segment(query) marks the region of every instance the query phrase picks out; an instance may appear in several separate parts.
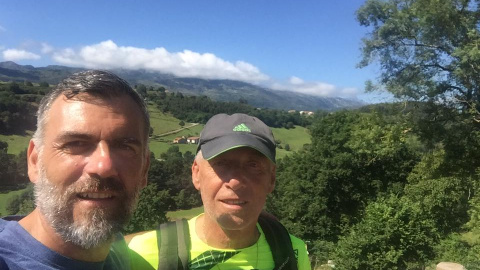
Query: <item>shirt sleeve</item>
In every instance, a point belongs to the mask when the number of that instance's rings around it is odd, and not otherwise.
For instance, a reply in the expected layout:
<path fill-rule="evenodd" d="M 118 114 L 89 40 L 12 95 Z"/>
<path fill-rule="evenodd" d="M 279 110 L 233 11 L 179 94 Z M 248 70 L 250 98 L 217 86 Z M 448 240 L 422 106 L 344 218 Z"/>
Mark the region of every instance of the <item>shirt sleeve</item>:
<path fill-rule="evenodd" d="M 295 254 L 296 252 L 298 269 L 301 270 L 311 270 L 311 266 L 309 258 L 306 244 L 300 239 L 292 235 L 290 235 L 290 236 Z"/>

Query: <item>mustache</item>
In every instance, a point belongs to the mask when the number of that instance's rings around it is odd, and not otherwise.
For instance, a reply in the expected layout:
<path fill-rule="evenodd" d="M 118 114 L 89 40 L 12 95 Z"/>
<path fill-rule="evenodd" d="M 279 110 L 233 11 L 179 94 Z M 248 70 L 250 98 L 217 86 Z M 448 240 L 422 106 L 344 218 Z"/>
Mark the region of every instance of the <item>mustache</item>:
<path fill-rule="evenodd" d="M 100 192 L 104 191 L 117 192 L 125 192 L 125 187 L 121 181 L 115 178 L 110 177 L 108 178 L 103 178 L 96 176 L 90 176 L 85 178 L 71 186 L 68 191 L 72 193 L 93 192 Z"/>

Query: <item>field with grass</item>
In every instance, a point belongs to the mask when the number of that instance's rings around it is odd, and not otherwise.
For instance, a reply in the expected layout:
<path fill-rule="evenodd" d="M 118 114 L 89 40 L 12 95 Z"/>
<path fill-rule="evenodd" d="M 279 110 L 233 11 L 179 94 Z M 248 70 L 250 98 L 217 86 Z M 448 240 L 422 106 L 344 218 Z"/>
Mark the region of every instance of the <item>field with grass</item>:
<path fill-rule="evenodd" d="M 198 215 L 204 211 L 203 206 L 195 208 L 194 208 L 187 210 L 169 211 L 166 215 L 168 219 L 172 221 L 175 220 L 184 218 L 189 219 Z"/>
<path fill-rule="evenodd" d="M 0 217 L 4 216 L 8 213 L 7 212 L 6 208 L 11 199 L 18 195 L 20 195 L 23 191 L 24 193 L 24 189 L 20 189 L 22 190 L 8 191 L 10 192 L 0 193 Z"/>
<path fill-rule="evenodd" d="M 276 140 L 279 141 L 283 149 L 277 148 L 277 160 L 287 155 L 293 151 L 297 151 L 302 149 L 304 145 L 311 143 L 311 139 L 309 131 L 305 128 L 300 126 L 296 126 L 292 129 L 276 128 L 272 128 L 273 133 Z M 285 150 L 285 146 L 287 143 L 290 147 L 290 151 Z"/>
<path fill-rule="evenodd" d="M 193 123 L 187 123 L 183 126 L 179 125 L 180 120 L 168 114 L 164 114 L 153 105 L 148 106 L 151 119 L 151 125 L 153 129 L 153 133 L 150 139 L 150 149 L 158 159 L 160 154 L 166 152 L 168 148 L 174 145 L 178 146 L 180 151 L 184 153 L 188 151 L 195 153 L 196 149 L 196 145 L 188 144 L 173 144 L 172 141 L 177 137 L 184 137 L 198 136 L 203 128 L 203 124 Z M 276 140 L 281 142 L 282 149 L 277 148 L 277 158 L 281 158 L 291 152 L 284 150 L 286 144 L 290 145 L 290 151 L 296 151 L 302 149 L 304 144 L 310 143 L 311 139 L 307 129 L 299 126 L 292 129 L 272 128 Z M 8 154 L 17 154 L 26 149 L 29 141 L 33 132 L 29 131 L 24 136 L 16 135 L 0 135 L 0 141 L 5 141 L 9 144 Z"/>
<path fill-rule="evenodd" d="M 0 141 L 3 141 L 8 143 L 8 154 L 12 154 L 16 155 L 27 148 L 28 146 L 29 141 L 33 133 L 28 131 L 27 135 L 22 135 L 24 136 L 18 135 L 4 135 L 0 134 Z"/>

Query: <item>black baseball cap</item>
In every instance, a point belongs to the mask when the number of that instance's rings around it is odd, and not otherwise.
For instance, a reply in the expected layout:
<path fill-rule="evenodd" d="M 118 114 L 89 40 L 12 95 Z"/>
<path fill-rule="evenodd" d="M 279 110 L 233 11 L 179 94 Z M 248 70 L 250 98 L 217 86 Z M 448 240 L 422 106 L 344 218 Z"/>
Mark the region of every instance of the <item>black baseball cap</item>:
<path fill-rule="evenodd" d="M 230 115 L 224 114 L 219 114 L 215 115 L 209 119 L 201 133 L 197 149 L 197 154 L 201 149 L 203 157 L 207 160 L 211 159 L 227 151 L 241 147 L 249 147 L 258 151 L 275 163 L 276 149 L 275 141 L 271 129 L 259 119 L 255 117 L 240 113 Z"/>

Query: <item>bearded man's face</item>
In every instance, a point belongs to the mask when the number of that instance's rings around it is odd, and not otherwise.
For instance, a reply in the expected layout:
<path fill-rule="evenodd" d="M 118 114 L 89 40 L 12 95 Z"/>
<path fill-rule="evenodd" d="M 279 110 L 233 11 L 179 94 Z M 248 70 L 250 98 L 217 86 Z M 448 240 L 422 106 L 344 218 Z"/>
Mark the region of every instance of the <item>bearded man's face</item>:
<path fill-rule="evenodd" d="M 121 230 L 122 226 L 127 222 L 135 207 L 139 192 L 146 184 L 149 161 L 149 154 L 144 125 L 141 112 L 137 105 L 127 96 L 114 97 L 110 99 L 91 102 L 86 98 L 68 100 L 61 96 L 56 99 L 50 109 L 48 118 L 44 127 L 44 133 L 40 144 L 29 148 L 29 177 L 35 184 L 36 205 L 49 223 L 65 240 L 87 249 L 110 240 L 113 234 Z"/>

